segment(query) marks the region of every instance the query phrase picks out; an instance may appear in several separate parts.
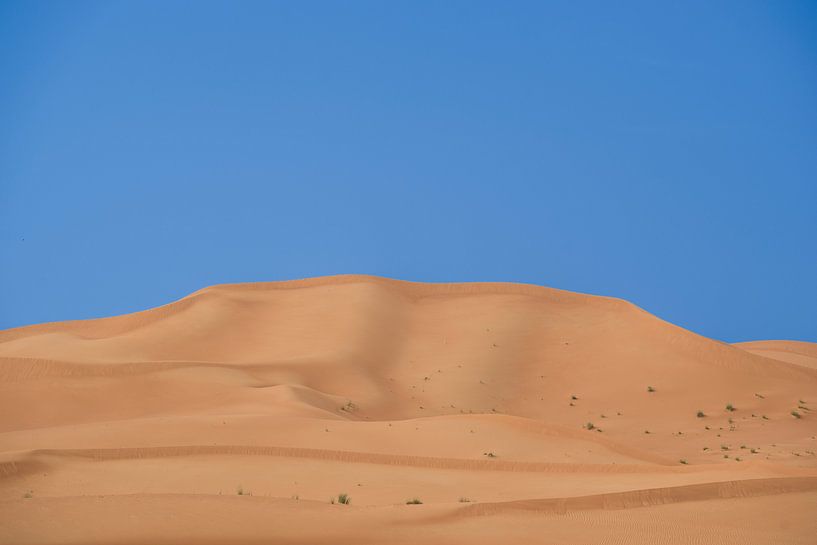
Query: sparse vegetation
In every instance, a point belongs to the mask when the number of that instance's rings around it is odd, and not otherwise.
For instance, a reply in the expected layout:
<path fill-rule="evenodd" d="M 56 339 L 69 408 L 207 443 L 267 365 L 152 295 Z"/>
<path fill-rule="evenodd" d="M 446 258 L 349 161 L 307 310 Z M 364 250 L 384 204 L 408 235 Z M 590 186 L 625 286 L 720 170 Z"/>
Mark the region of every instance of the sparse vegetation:
<path fill-rule="evenodd" d="M 591 430 L 595 429 L 595 425 L 591 422 L 587 422 L 585 425 L 585 427 L 587 430 Z"/>
<path fill-rule="evenodd" d="M 24 499 L 29 499 L 33 498 L 33 492 L 29 490 L 24 493 L 23 496 Z"/>
<path fill-rule="evenodd" d="M 794 410 L 792 410 L 790 414 L 797 419 L 800 419 L 802 416 L 798 411 Z"/>
<path fill-rule="evenodd" d="M 651 393 L 655 392 L 655 388 L 651 386 L 648 386 L 647 388 L 647 392 Z"/>
<path fill-rule="evenodd" d="M 417 498 L 413 498 L 406 501 L 407 506 L 408 505 L 418 505 L 424 503 L 419 499 Z"/>
<path fill-rule="evenodd" d="M 351 499 L 349 495 L 345 493 L 340 493 L 342 494 L 339 494 L 337 499 L 337 503 L 341 504 L 348 505 L 351 503 Z"/>
<path fill-rule="evenodd" d="M 764 399 L 766 398 L 762 395 L 758 393 L 753 394 L 760 399 Z"/>
<path fill-rule="evenodd" d="M 571 395 L 571 400 L 576 401 L 574 400 L 578 400 L 578 397 L 575 395 Z"/>
<path fill-rule="evenodd" d="M 472 501 L 469 498 L 465 497 L 460 497 L 458 501 L 461 503 L 468 503 Z"/>
<path fill-rule="evenodd" d="M 725 409 L 730 412 L 733 412 L 737 409 L 730 403 L 726 405 Z"/>
<path fill-rule="evenodd" d="M 720 449 L 725 451 L 729 450 L 729 447 L 726 445 L 721 445 Z"/>
<path fill-rule="evenodd" d="M 769 420 L 769 419 L 766 415 L 762 415 L 762 419 L 765 420 Z"/>
<path fill-rule="evenodd" d="M 706 416 L 704 412 L 700 410 L 698 410 L 696 414 L 696 415 L 698 418 L 702 418 Z"/>
<path fill-rule="evenodd" d="M 681 459 L 678 461 L 682 464 L 687 465 L 688 463 L 689 462 L 685 459 Z"/>
<path fill-rule="evenodd" d="M 494 452 L 490 451 L 492 452 L 486 452 L 482 454 L 485 456 L 491 458 L 496 458 L 497 456 Z"/>
<path fill-rule="evenodd" d="M 237 489 L 237 495 L 242 496 L 247 495 L 251 495 L 247 490 L 246 492 L 240 484 Z"/>

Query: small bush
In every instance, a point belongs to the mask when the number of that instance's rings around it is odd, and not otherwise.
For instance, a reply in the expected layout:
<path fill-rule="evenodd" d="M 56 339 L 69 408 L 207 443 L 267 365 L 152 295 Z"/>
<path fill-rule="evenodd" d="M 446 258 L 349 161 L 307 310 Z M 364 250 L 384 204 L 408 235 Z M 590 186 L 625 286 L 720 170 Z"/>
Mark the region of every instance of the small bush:
<path fill-rule="evenodd" d="M 245 495 L 249 495 L 249 493 L 248 492 L 244 490 L 242 486 L 238 486 L 237 491 L 237 495 L 241 496 Z"/>
<path fill-rule="evenodd" d="M 681 459 L 678 461 L 682 464 L 687 465 L 688 463 L 689 462 L 685 459 Z"/>
<path fill-rule="evenodd" d="M 726 405 L 725 409 L 730 412 L 734 412 L 736 409 L 731 403 Z"/>
<path fill-rule="evenodd" d="M 790 414 L 797 419 L 799 419 L 801 418 L 801 414 L 798 412 L 794 410 L 790 412 Z"/>
<path fill-rule="evenodd" d="M 406 501 L 406 504 L 409 505 L 418 505 L 423 503 L 420 499 L 416 498 L 414 498 Z"/>
<path fill-rule="evenodd" d="M 591 422 L 587 422 L 585 425 L 585 427 L 587 430 L 591 430 L 595 429 L 595 425 Z"/>
<path fill-rule="evenodd" d="M 351 503 L 351 498 L 345 493 L 343 493 L 338 495 L 337 503 L 341 504 L 348 505 Z"/>
<path fill-rule="evenodd" d="M 647 392 L 651 393 L 655 392 L 655 390 L 652 386 L 648 386 L 647 388 Z"/>
<path fill-rule="evenodd" d="M 490 458 L 495 458 L 498 456 L 493 452 L 487 452 L 482 454 Z"/>
<path fill-rule="evenodd" d="M 571 395 L 571 400 L 576 401 L 574 400 L 578 400 L 578 397 L 575 395 Z"/>
<path fill-rule="evenodd" d="M 461 503 L 468 503 L 472 501 L 469 498 L 465 497 L 460 497 L 458 501 Z"/>
<path fill-rule="evenodd" d="M 698 411 L 697 411 L 696 415 L 698 418 L 702 418 L 706 416 L 704 412 L 700 410 Z"/>
<path fill-rule="evenodd" d="M 23 494 L 23 498 L 28 499 L 29 499 L 33 498 L 33 494 L 32 491 L 27 491 Z"/>

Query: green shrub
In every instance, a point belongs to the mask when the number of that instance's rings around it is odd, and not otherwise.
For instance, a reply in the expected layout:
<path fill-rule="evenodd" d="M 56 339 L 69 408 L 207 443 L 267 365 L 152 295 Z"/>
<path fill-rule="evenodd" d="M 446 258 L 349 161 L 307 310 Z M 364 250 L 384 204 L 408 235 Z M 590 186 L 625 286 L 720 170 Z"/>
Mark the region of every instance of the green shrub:
<path fill-rule="evenodd" d="M 351 503 L 351 498 L 346 493 L 342 493 L 338 495 L 337 503 L 341 504 L 348 505 Z"/>

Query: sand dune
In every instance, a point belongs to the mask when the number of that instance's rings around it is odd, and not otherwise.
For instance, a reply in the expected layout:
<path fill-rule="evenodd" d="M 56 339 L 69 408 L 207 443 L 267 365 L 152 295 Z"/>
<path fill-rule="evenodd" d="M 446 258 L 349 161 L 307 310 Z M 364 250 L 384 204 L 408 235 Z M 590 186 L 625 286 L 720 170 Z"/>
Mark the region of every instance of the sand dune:
<path fill-rule="evenodd" d="M 625 301 L 519 284 L 418 284 L 365 276 L 341 276 L 289 282 L 212 286 L 161 308 L 111 318 L 35 325 L 0 332 L 0 543 L 381 543 L 385 542 L 478 543 L 815 543 L 817 521 L 817 344 L 769 340 L 730 345 L 700 336 L 663 321 Z M 341 492 L 352 496 L 351 506 L 329 503 Z"/>

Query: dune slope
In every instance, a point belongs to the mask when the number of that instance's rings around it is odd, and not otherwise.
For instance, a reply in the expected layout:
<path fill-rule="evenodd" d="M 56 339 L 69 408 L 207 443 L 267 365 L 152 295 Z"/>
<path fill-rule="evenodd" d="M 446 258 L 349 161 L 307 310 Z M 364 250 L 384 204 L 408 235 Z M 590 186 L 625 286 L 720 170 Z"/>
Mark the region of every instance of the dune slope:
<path fill-rule="evenodd" d="M 696 540 L 723 543 L 812 543 L 817 529 L 817 367 L 817 344 L 780 341 L 725 345 L 669 324 L 625 301 L 518 284 L 418 284 L 365 276 L 340 276 L 288 282 L 212 286 L 161 308 L 112 318 L 36 325 L 0 332 L 0 543 L 322 543 L 393 542 L 426 539 L 431 542 L 520 543 L 656 542 L 685 543 Z M 341 492 L 353 498 L 349 506 L 336 503 Z"/>

